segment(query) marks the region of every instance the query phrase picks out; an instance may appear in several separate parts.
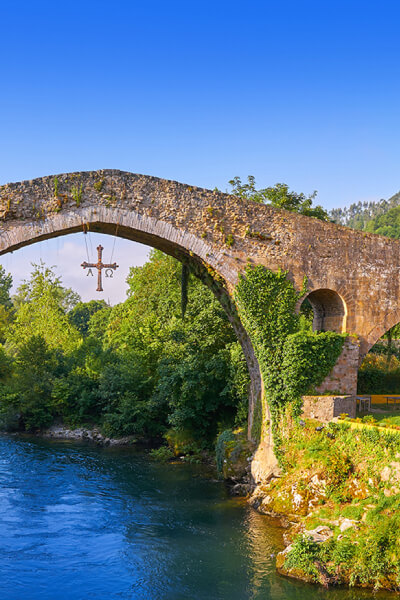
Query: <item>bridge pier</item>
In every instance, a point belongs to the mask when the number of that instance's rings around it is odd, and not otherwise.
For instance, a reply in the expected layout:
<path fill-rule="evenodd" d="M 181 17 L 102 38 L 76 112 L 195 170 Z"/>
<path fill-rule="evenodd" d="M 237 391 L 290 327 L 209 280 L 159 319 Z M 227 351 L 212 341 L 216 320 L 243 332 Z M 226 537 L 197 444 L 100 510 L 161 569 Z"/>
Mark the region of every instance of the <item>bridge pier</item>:
<path fill-rule="evenodd" d="M 334 367 L 329 375 L 325 379 L 316 389 L 317 394 L 325 394 L 328 392 L 335 394 L 356 396 L 357 392 L 357 382 L 360 354 L 359 340 L 353 336 L 349 336 L 344 342 L 342 351 Z"/>
<path fill-rule="evenodd" d="M 344 342 L 342 351 L 332 371 L 316 389 L 316 396 L 303 396 L 303 415 L 326 423 L 342 413 L 346 413 L 355 418 L 356 405 L 357 381 L 360 353 L 359 339 L 355 336 L 349 336 Z M 261 440 L 252 460 L 251 471 L 253 479 L 256 484 L 262 484 L 269 480 L 271 476 L 279 475 L 280 469 L 274 453 L 274 447 L 270 428 L 266 426 L 267 415 L 263 415 L 263 423 Z M 253 409 L 249 406 L 249 438 L 251 438 L 251 428 L 253 420 Z M 267 408 L 264 401 L 264 408 Z"/>

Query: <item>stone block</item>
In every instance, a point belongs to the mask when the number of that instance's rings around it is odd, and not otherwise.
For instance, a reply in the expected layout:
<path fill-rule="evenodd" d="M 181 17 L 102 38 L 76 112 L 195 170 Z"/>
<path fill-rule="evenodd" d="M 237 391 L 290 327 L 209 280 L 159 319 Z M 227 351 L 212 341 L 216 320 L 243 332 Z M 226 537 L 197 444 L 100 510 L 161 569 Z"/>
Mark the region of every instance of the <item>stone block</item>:
<path fill-rule="evenodd" d="M 304 417 L 311 418 L 324 422 L 328 422 L 344 413 L 348 414 L 351 418 L 355 418 L 356 414 L 356 396 L 346 395 L 333 395 L 331 396 L 303 396 L 303 410 L 302 414 Z"/>

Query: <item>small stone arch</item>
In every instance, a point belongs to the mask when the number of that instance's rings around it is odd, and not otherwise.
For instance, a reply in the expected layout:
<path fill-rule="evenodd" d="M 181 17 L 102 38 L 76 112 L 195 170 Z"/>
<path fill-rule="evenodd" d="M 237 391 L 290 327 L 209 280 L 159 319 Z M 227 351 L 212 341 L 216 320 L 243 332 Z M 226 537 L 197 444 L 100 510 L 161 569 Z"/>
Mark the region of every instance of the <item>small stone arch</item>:
<path fill-rule="evenodd" d="M 312 291 L 302 298 L 299 304 L 298 310 L 306 299 L 313 309 L 313 331 L 333 331 L 341 333 L 346 331 L 347 308 L 346 303 L 342 296 L 332 289 L 323 288 Z"/>
<path fill-rule="evenodd" d="M 360 364 L 363 359 L 372 346 L 374 346 L 385 333 L 394 326 L 400 323 L 400 309 L 393 311 L 389 316 L 380 323 L 371 329 L 366 337 L 365 343 L 363 344 L 362 351 L 360 359 Z"/>

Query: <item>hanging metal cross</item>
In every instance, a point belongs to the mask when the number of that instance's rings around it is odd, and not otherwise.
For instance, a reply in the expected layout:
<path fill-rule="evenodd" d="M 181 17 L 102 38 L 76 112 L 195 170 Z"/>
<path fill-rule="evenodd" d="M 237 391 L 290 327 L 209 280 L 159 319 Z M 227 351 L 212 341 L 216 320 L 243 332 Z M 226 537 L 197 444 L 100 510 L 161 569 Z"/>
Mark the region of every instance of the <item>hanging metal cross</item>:
<path fill-rule="evenodd" d="M 84 261 L 81 265 L 84 269 L 88 268 L 89 270 L 87 275 L 92 274 L 91 268 L 98 268 L 98 283 L 96 291 L 100 292 L 103 291 L 102 284 L 102 268 L 106 269 L 105 276 L 112 278 L 113 276 L 113 271 L 119 267 L 116 263 L 110 264 L 102 264 L 102 252 L 104 248 L 100 244 L 97 248 L 98 254 L 98 262 L 95 264 Z"/>

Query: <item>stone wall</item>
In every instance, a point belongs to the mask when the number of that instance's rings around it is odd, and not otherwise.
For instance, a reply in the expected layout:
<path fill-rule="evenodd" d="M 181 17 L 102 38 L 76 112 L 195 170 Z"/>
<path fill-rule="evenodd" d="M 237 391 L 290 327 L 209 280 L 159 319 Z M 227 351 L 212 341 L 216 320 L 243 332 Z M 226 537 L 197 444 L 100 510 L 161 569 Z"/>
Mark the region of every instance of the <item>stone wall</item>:
<path fill-rule="evenodd" d="M 328 422 L 344 413 L 348 414 L 351 418 L 355 418 L 356 414 L 356 396 L 333 396 L 303 396 L 303 416 L 324 422 Z"/>
<path fill-rule="evenodd" d="M 316 387 L 317 394 L 323 394 L 329 392 L 336 394 L 344 394 L 357 395 L 357 379 L 359 360 L 359 343 L 357 339 L 353 337 L 348 337 L 344 342 L 342 352 L 338 359 L 336 364 L 332 371 L 325 379 L 320 386 Z"/>

